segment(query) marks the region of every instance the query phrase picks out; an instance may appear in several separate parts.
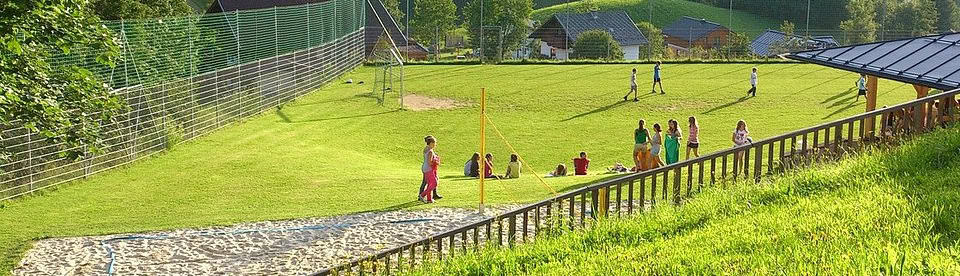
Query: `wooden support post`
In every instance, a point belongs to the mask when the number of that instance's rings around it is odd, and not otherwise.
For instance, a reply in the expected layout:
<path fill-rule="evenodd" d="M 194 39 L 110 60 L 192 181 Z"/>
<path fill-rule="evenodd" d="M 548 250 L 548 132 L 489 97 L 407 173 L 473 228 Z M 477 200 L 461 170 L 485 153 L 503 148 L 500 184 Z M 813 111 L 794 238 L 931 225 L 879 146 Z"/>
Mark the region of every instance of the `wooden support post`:
<path fill-rule="evenodd" d="M 866 108 L 865 112 L 869 112 L 876 109 L 876 104 L 878 89 L 878 78 L 875 76 L 867 76 L 867 87 L 866 104 Z M 873 137 L 874 133 L 875 126 L 874 117 L 869 117 L 865 119 L 866 127 L 866 137 Z"/>
<path fill-rule="evenodd" d="M 919 106 L 917 110 L 915 110 L 915 118 L 918 118 L 919 120 L 916 125 L 921 129 L 927 126 L 927 119 L 929 118 L 928 113 L 928 109 L 926 104 L 924 104 Z M 917 93 L 917 99 L 924 98 L 929 94 L 930 88 L 915 84 L 913 86 Z"/>

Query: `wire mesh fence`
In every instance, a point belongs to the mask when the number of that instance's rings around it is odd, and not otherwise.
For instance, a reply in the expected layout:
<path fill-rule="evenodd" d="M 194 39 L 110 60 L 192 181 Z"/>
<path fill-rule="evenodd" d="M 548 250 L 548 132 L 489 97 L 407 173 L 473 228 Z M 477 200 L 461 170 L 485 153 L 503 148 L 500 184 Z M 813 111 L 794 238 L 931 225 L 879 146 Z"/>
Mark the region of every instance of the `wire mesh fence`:
<path fill-rule="evenodd" d="M 53 66 L 79 66 L 95 73 L 105 82 L 116 88 L 113 92 L 128 103 L 129 111 L 116 124 L 106 125 L 106 146 L 102 154 L 85 156 L 81 161 L 71 161 L 60 155 L 65 150 L 61 145 L 47 143 L 40 134 L 33 134 L 22 128 L 2 129 L 2 143 L 14 153 L 10 162 L 1 165 L 0 200 L 6 200 L 83 177 L 134 161 L 282 104 L 305 94 L 338 77 L 363 62 L 363 30 L 365 19 L 364 0 L 332 0 L 320 3 L 297 6 L 208 14 L 202 16 L 106 22 L 122 48 L 122 58 L 113 68 L 101 65 L 94 61 L 100 53 L 75 48 L 67 55 L 57 55 L 49 61 Z"/>

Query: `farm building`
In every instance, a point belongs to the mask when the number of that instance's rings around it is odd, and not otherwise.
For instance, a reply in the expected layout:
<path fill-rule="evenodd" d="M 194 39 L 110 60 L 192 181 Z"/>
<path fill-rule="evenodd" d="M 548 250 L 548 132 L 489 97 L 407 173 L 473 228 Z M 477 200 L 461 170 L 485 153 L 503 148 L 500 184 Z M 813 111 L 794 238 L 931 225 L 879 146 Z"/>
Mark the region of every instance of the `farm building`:
<path fill-rule="evenodd" d="M 837 47 L 840 46 L 832 36 L 819 36 L 807 38 L 796 35 L 788 36 L 782 32 L 774 30 L 767 30 L 751 42 L 750 49 L 754 55 L 767 57 L 781 54 L 792 51 L 801 50 L 813 50 Z"/>
<path fill-rule="evenodd" d="M 621 47 L 624 53 L 624 60 L 637 60 L 640 56 L 640 47 L 649 43 L 645 37 L 636 26 L 633 20 L 624 12 L 619 12 L 597 12 L 573 14 L 567 13 L 556 14 L 533 32 L 528 38 L 541 39 L 539 53 L 544 56 L 548 56 L 555 59 L 568 59 L 572 52 L 571 48 L 580 34 L 590 30 L 601 30 L 608 31 Z"/>
<path fill-rule="evenodd" d="M 728 35 L 731 31 L 728 28 L 721 25 L 704 19 L 700 19 L 684 16 L 667 27 L 662 30 L 669 48 L 678 52 L 686 52 L 693 47 L 699 47 L 705 49 L 711 49 L 725 43 Z"/>

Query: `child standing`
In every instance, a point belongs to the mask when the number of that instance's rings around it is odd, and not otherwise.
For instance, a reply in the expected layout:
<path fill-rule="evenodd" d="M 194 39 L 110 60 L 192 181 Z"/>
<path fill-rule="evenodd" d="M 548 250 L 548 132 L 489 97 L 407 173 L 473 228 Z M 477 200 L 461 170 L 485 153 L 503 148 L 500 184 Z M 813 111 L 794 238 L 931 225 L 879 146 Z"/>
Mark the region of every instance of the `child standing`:
<path fill-rule="evenodd" d="M 692 116 L 688 118 L 689 124 L 689 131 L 687 148 L 686 155 L 686 159 L 690 159 L 691 151 L 695 157 L 699 157 L 698 149 L 699 147 L 699 127 L 696 118 Z"/>
<path fill-rule="evenodd" d="M 586 152 L 580 152 L 579 157 L 574 159 L 573 160 L 575 168 L 575 175 L 587 175 L 587 171 L 589 167 L 590 160 L 587 157 L 587 156 Z"/>
<path fill-rule="evenodd" d="M 640 125 L 635 129 L 634 138 L 635 145 L 633 153 L 633 156 L 635 164 L 634 170 L 639 172 L 647 169 L 648 152 L 647 147 L 649 133 L 647 129 L 645 129 L 645 121 L 641 119 L 638 124 Z"/>
<path fill-rule="evenodd" d="M 425 203 L 431 203 L 436 199 L 440 199 L 441 197 L 435 195 L 438 182 L 437 170 L 440 163 L 440 157 L 436 154 L 434 150 L 437 144 L 436 139 L 432 136 L 426 136 L 424 139 L 426 146 L 423 151 L 424 157 L 423 166 L 422 164 L 423 180 L 427 186 L 423 188 L 419 196 L 419 200 Z"/>
<path fill-rule="evenodd" d="M 655 132 L 651 136 L 651 146 L 650 155 L 651 169 L 655 169 L 664 165 L 659 156 L 660 150 L 662 143 L 661 135 L 662 131 L 660 124 L 655 123 L 653 127 Z"/>
<path fill-rule="evenodd" d="M 655 65 L 654 72 L 654 78 L 651 93 L 656 93 L 655 89 L 657 84 L 660 84 L 660 94 L 665 94 L 662 87 L 661 76 L 661 62 L 657 61 Z"/>
<path fill-rule="evenodd" d="M 511 154 L 510 161 L 510 162 L 504 175 L 505 178 L 519 178 L 520 176 L 521 168 L 521 164 L 520 162 L 517 154 Z"/>
<path fill-rule="evenodd" d="M 749 136 L 749 132 L 746 124 L 744 120 L 739 120 L 736 127 L 735 131 L 733 133 L 732 139 L 735 147 L 737 147 L 748 144 L 750 141 Z M 736 168 L 742 168 L 745 160 L 743 160 L 743 151 L 739 151 L 735 153 L 734 163 Z"/>
<path fill-rule="evenodd" d="M 676 163 L 679 161 L 679 142 L 682 138 L 678 128 L 678 122 L 672 119 L 668 121 L 668 130 L 665 136 L 665 144 L 664 142 L 666 164 L 668 165 Z"/>
<path fill-rule="evenodd" d="M 858 101 L 861 96 L 867 97 L 866 96 L 867 92 L 866 81 L 866 75 L 861 73 L 860 77 L 857 82 L 858 92 L 857 96 L 855 101 Z"/>
<path fill-rule="evenodd" d="M 634 98 L 633 100 L 634 102 L 638 102 L 637 94 L 638 88 L 637 83 L 637 79 L 636 74 L 637 76 L 637 72 L 636 68 L 633 68 L 632 71 L 630 83 L 630 90 L 623 98 L 624 101 L 627 101 L 629 95 L 632 93 L 634 94 Z"/>
<path fill-rule="evenodd" d="M 755 97 L 756 95 L 757 88 L 758 84 L 758 69 L 755 67 L 753 67 L 751 76 L 750 83 L 752 87 L 749 91 L 748 89 L 747 95 Z"/>

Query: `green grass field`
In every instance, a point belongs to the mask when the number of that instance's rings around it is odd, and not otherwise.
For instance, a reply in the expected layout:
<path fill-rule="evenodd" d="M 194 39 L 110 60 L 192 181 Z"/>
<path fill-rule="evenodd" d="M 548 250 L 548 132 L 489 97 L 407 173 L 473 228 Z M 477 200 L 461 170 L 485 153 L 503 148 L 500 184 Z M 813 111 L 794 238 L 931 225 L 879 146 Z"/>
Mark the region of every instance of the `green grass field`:
<path fill-rule="evenodd" d="M 144 231 L 231 224 L 239 222 L 310 217 L 402 208 L 427 208 L 415 202 L 420 176 L 422 136 L 429 134 L 439 137 L 438 153 L 444 158 L 439 189 L 446 198 L 431 206 L 473 207 L 478 203 L 476 181 L 460 178 L 464 161 L 478 148 L 478 100 L 481 86 L 487 88 L 489 116 L 519 153 L 541 176 L 563 161 L 568 164 L 579 151 L 587 151 L 593 161 L 591 176 L 546 179 L 553 190 L 561 191 L 610 177 L 601 173 L 603 167 L 631 160 L 633 130 L 638 119 L 663 123 L 672 117 L 682 121 L 691 114 L 700 118 L 703 153 L 731 146 L 730 135 L 737 119 L 747 119 L 754 140 L 863 112 L 863 100 L 855 103 L 853 87 L 856 75 L 812 65 L 792 64 L 760 64 L 760 87 L 757 98 L 744 98 L 752 64 L 712 64 L 680 65 L 664 64 L 663 73 L 667 95 L 641 94 L 641 103 L 619 101 L 628 88 L 630 65 L 407 66 L 406 89 L 420 95 L 458 100 L 471 106 L 457 109 L 413 112 L 378 106 L 370 92 L 373 68 L 361 68 L 347 76 L 366 85 L 336 84 L 316 92 L 286 106 L 175 147 L 172 151 L 38 195 L 0 204 L 0 272 L 10 272 L 34 239 Z M 487 182 L 488 203 L 531 202 L 552 195 L 528 170 L 521 179 Z M 880 84 L 879 105 L 902 102 L 915 97 L 912 87 L 883 80 Z M 488 146 L 496 158 L 496 172 L 503 173 L 510 150 L 489 128 Z M 639 65 L 640 88 L 648 87 L 652 66 Z"/>
<path fill-rule="evenodd" d="M 912 141 L 898 149 L 868 152 L 863 155 L 756 184 L 744 183 L 730 189 L 708 189 L 681 208 L 659 208 L 635 218 L 602 222 L 589 229 L 546 237 L 533 243 L 505 250 L 493 249 L 449 259 L 412 274 L 435 275 L 772 275 L 960 275 L 960 127 L 955 127 Z"/>
<path fill-rule="evenodd" d="M 705 4 L 682 0 L 655 0 L 653 10 L 652 23 L 659 28 L 664 28 L 683 16 L 688 16 L 707 19 L 725 26 L 736 32 L 744 32 L 752 38 L 767 29 L 777 29 L 782 22 L 757 16 L 750 13 L 735 10 L 732 14 L 733 24 L 729 26 L 731 15 L 728 9 L 719 8 Z M 635 22 L 648 21 L 650 17 L 648 0 L 595 0 L 591 2 L 601 11 L 626 11 Z M 531 16 L 533 20 L 544 22 L 555 13 L 576 12 L 583 10 L 587 7 L 587 1 L 576 1 L 571 3 L 555 5 L 535 10 Z"/>

